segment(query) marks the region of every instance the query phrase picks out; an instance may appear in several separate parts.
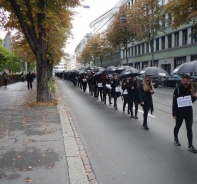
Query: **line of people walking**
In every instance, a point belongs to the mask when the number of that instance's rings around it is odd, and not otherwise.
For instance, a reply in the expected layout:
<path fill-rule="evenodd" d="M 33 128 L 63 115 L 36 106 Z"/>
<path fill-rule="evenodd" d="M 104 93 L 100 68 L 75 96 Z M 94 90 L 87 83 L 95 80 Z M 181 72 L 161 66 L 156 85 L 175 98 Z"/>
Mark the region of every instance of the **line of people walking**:
<path fill-rule="evenodd" d="M 123 101 L 123 111 L 125 112 L 126 105 L 128 105 L 127 113 L 131 114 L 131 118 L 138 119 L 138 106 L 141 105 L 143 110 L 143 126 L 145 130 L 149 130 L 148 121 L 148 112 L 150 111 L 152 115 L 154 110 L 153 103 L 152 95 L 154 94 L 154 87 L 151 80 L 151 76 L 145 75 L 144 79 L 142 84 L 139 84 L 136 76 L 126 78 L 121 82 L 116 73 L 112 75 L 107 74 L 103 74 L 98 76 L 88 75 L 81 75 L 73 77 L 66 76 L 65 79 L 70 81 L 77 87 L 81 88 L 85 92 L 87 89 L 87 85 L 89 88 L 89 93 L 95 98 L 100 99 L 102 103 L 106 104 L 108 95 L 109 105 L 114 104 L 114 109 L 116 110 L 118 109 L 117 102 L 117 98 L 121 97 Z M 197 97 L 196 93 L 192 84 L 188 76 L 183 76 L 181 83 L 179 87 L 175 89 L 173 96 L 172 115 L 175 120 L 174 135 L 174 144 L 177 146 L 181 146 L 178 136 L 179 130 L 184 120 L 185 120 L 187 132 L 188 142 L 188 150 L 194 153 L 197 153 L 196 149 L 193 145 L 193 133 L 192 129 L 193 121 L 193 113 L 192 104 L 196 101 Z M 111 102 L 113 98 L 113 103 Z"/>

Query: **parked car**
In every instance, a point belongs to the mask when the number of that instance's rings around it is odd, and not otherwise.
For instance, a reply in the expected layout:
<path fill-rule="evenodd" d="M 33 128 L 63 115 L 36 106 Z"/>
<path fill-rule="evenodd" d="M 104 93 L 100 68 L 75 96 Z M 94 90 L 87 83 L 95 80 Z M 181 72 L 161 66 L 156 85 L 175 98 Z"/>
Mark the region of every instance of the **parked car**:
<path fill-rule="evenodd" d="M 180 85 L 182 79 L 181 75 L 175 74 L 172 75 L 168 78 L 164 79 L 161 83 L 162 83 L 162 86 L 166 86 L 177 87 Z"/>

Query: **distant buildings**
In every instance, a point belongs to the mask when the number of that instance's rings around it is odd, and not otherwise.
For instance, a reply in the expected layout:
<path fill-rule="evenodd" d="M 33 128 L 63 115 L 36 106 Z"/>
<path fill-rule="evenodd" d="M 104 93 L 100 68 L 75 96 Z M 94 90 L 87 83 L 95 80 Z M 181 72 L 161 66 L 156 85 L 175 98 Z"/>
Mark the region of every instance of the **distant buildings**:
<path fill-rule="evenodd" d="M 9 33 L 8 33 L 3 40 L 2 45 L 3 46 L 8 50 L 11 51 L 12 50 L 11 45 L 11 38 Z"/>

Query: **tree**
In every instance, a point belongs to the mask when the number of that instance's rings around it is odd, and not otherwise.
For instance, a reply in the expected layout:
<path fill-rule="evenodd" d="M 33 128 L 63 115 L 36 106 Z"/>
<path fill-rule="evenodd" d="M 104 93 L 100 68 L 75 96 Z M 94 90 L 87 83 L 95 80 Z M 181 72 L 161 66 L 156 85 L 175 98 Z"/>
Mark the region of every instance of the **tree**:
<path fill-rule="evenodd" d="M 131 25 L 129 19 L 127 19 L 127 10 L 126 5 L 122 5 L 124 6 L 121 6 L 118 13 L 116 14 L 114 19 L 110 25 L 109 24 L 108 30 L 106 34 L 107 39 L 112 47 L 112 48 L 116 48 L 122 46 L 125 48 L 126 52 L 126 64 L 128 65 L 127 47 L 128 43 L 133 42 L 135 37 L 135 32 L 133 28 L 133 27 L 132 23 Z"/>
<path fill-rule="evenodd" d="M 195 0 L 175 0 L 169 0 L 168 4 L 165 7 L 165 12 L 172 15 L 173 19 L 172 20 L 172 27 L 175 28 L 176 28 L 183 24 L 187 24 L 191 22 L 193 22 L 194 25 L 197 26 L 197 1 Z"/>
<path fill-rule="evenodd" d="M 148 42 L 150 45 L 152 57 L 152 64 L 154 60 L 154 40 L 160 30 L 161 31 L 165 29 L 163 28 L 162 27 L 161 22 L 165 22 L 166 21 L 164 12 L 164 8 L 159 2 L 159 0 L 138 0 L 132 7 L 129 11 L 128 16 L 128 18 L 130 22 L 133 26 L 135 30 L 135 39 L 136 41 L 140 41 L 144 40 Z"/>
<path fill-rule="evenodd" d="M 79 5 L 79 0 L 42 0 L 30 1 L 32 0 L 0 0 L 1 15 L 3 15 L 0 23 L 4 24 L 7 29 L 17 29 L 17 31 L 23 33 L 24 37 L 36 59 L 37 67 L 37 102 L 46 102 L 49 100 L 48 87 L 48 80 L 47 69 L 48 67 L 47 54 L 52 55 L 54 50 L 48 48 L 53 47 L 51 44 L 52 40 L 57 39 L 58 48 L 57 53 L 62 46 L 63 48 L 62 41 L 58 44 L 59 38 L 52 38 L 55 31 L 60 31 L 61 34 L 66 28 L 67 30 L 66 34 L 70 35 L 70 30 L 72 26 L 70 22 L 73 14 L 69 7 L 75 7 Z M 9 18 L 5 18 L 7 14 Z"/>

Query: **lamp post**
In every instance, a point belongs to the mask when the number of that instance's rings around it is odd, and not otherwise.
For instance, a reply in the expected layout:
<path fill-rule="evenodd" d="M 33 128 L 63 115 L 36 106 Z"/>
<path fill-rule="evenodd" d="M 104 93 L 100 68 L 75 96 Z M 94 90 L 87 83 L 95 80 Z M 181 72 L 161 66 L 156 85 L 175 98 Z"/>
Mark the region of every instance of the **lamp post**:
<path fill-rule="evenodd" d="M 126 64 L 129 65 L 128 60 L 128 56 L 127 52 L 128 46 L 127 45 L 127 41 L 126 39 L 126 44 L 124 45 L 126 50 Z M 127 21 L 125 16 L 124 16 L 120 17 L 121 22 L 122 21 L 126 21 L 125 22 Z M 124 30 L 125 32 L 126 34 L 126 26 Z M 124 41 L 123 40 L 123 42 L 124 42 Z"/>

